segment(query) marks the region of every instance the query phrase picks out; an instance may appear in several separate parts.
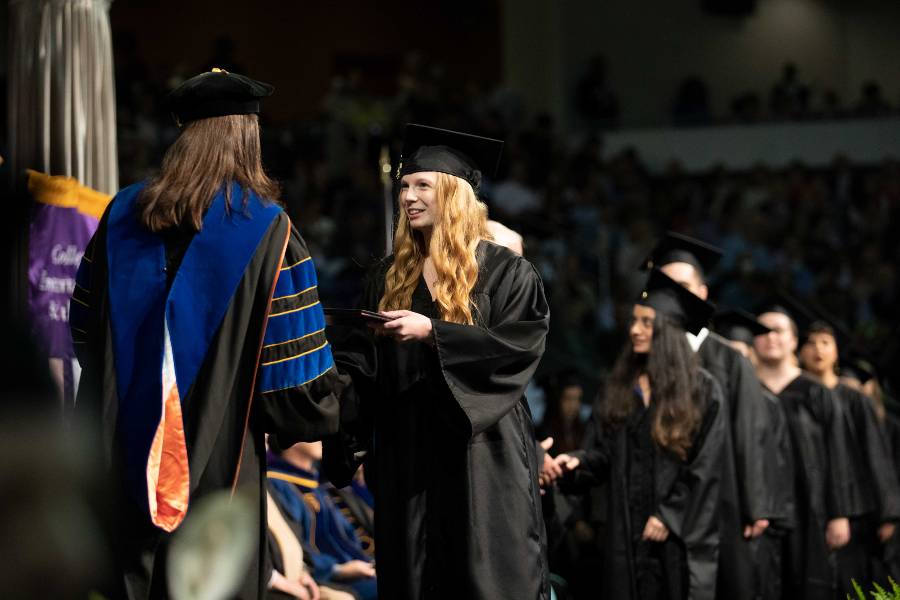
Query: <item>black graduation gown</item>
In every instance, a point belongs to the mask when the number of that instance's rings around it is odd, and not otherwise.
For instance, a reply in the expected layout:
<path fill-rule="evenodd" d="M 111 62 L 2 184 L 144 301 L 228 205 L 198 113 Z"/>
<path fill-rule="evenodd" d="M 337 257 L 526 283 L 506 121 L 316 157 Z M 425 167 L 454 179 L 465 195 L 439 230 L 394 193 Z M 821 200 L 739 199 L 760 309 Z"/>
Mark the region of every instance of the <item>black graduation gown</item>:
<path fill-rule="evenodd" d="M 847 460 L 856 476 L 857 485 L 853 488 L 847 514 L 851 517 L 851 541 L 837 552 L 839 592 L 852 591 L 851 578 L 859 582 L 872 580 L 877 577 L 883 579 L 883 567 L 880 563 L 881 545 L 877 539 L 876 530 L 879 523 L 900 520 L 900 492 L 892 458 L 884 430 L 877 421 L 873 401 L 865 395 L 843 384 L 839 384 L 831 390 L 837 400 L 842 418 L 842 426 L 850 442 Z"/>
<path fill-rule="evenodd" d="M 757 594 L 754 583 L 755 543 L 742 537 L 744 526 L 757 520 L 774 516 L 771 490 L 767 479 L 765 457 L 772 445 L 770 415 L 764 400 L 761 387 L 751 364 L 717 334 L 710 332 L 696 352 L 700 363 L 717 381 L 722 389 L 725 402 L 724 413 L 729 424 L 725 436 L 720 511 L 721 520 L 720 539 L 718 597 L 730 600 L 752 600 Z"/>
<path fill-rule="evenodd" d="M 339 369 L 352 375 L 354 386 L 341 398 L 341 434 L 325 440 L 324 473 L 337 487 L 348 483 L 364 454 L 366 479 L 375 499 L 375 534 L 379 595 L 394 600 L 451 599 L 524 600 L 549 598 L 544 526 L 541 511 L 533 425 L 523 393 L 543 353 L 550 317 L 540 278 L 529 261 L 489 241 L 478 245 L 479 276 L 472 294 L 479 326 L 469 326 L 440 321 L 423 279 L 413 295 L 411 310 L 433 318 L 434 346 L 419 342 L 402 344 L 386 337 L 371 343 L 371 337 L 356 330 L 329 329 Z M 372 272 L 362 308 L 376 309 L 391 256 Z"/>
<path fill-rule="evenodd" d="M 707 371 L 698 369 L 699 380 L 695 400 L 703 416 L 686 462 L 656 447 L 653 462 L 654 514 L 664 522 L 670 531 L 668 539 L 654 550 L 663 566 L 662 598 L 708 600 L 715 597 L 719 543 L 719 493 L 723 443 L 727 425 L 722 410 L 724 402 L 719 385 Z M 599 573 L 602 598 L 640 600 L 637 580 L 642 574 L 637 561 L 635 541 L 639 539 L 646 522 L 633 522 L 633 505 L 640 500 L 632 497 L 635 472 L 630 471 L 630 464 L 636 457 L 628 426 L 622 426 L 612 431 L 602 425 L 597 413 L 586 441 L 586 450 L 572 453 L 583 460 L 574 477 L 582 484 L 606 482 L 606 533 L 603 539 L 604 571 Z"/>
<path fill-rule="evenodd" d="M 841 427 L 841 418 L 832 395 L 829 390 L 805 374 L 801 374 L 776 395 L 786 416 L 793 449 L 795 469 L 795 528 L 788 533 L 785 540 L 783 567 L 783 584 L 786 596 L 810 600 L 832 598 L 835 590 L 835 555 L 826 547 L 825 534 L 827 522 L 834 518 L 847 516 L 847 504 L 854 485 L 849 466 L 844 458 L 848 455 L 846 436 Z"/>
<path fill-rule="evenodd" d="M 291 267 L 310 260 L 306 245 L 282 210 L 271 222 L 244 270 L 191 387 L 181 404 L 190 470 L 190 503 L 185 522 L 192 518 L 191 508 L 211 493 L 240 488 L 253 495 L 259 510 L 258 552 L 248 570 L 239 598 L 261 598 L 272 571 L 266 560 L 265 432 L 276 435 L 286 446 L 300 440 L 316 440 L 337 430 L 339 406 L 335 390 L 340 384 L 340 376 L 332 365 L 315 380 L 269 393 L 259 387 L 264 371 L 262 364 L 298 349 L 294 341 L 260 351 L 268 316 L 276 311 L 290 311 L 297 302 L 316 302 L 316 289 L 287 298 L 269 303 L 275 289 L 290 289 Z M 110 505 L 117 509 L 109 515 L 114 536 L 115 581 L 107 596 L 117 598 L 167 598 L 165 558 L 172 535 L 154 526 L 126 490 L 122 446 L 129 441 L 116 430 L 120 409 L 111 326 L 107 252 L 107 212 L 85 253 L 84 278 L 77 289 L 75 302 L 84 307 L 80 318 L 71 320 L 78 359 L 83 368 L 74 415 L 97 434 L 99 469 L 106 476 Z M 167 245 L 167 264 L 173 267 L 173 256 L 187 252 L 192 242 Z M 324 340 L 324 332 L 302 341 Z"/>
<path fill-rule="evenodd" d="M 893 471 L 900 479 L 900 417 L 889 409 L 886 416 L 883 426 L 889 450 L 891 454 Z M 883 557 L 887 574 L 896 581 L 900 581 L 900 532 L 898 532 L 884 544 Z"/>
<path fill-rule="evenodd" d="M 773 508 L 769 526 L 762 536 L 752 544 L 755 553 L 754 562 L 756 570 L 754 581 L 754 588 L 761 600 L 780 600 L 782 596 L 782 568 L 784 539 L 788 532 L 794 528 L 795 508 L 795 491 L 793 483 L 795 481 L 793 448 L 786 414 L 779 399 L 759 382 L 769 415 L 771 442 L 763 459 L 766 465 L 766 476 L 772 495 Z"/>

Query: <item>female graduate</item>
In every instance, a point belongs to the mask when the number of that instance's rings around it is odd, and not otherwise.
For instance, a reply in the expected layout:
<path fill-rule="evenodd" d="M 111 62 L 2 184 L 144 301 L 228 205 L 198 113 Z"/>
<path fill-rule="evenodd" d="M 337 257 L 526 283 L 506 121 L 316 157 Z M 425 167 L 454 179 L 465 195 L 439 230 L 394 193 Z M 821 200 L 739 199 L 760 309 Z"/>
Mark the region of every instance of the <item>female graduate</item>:
<path fill-rule="evenodd" d="M 714 308 L 654 268 L 640 300 L 634 305 L 629 342 L 616 362 L 598 406 L 586 450 L 556 457 L 562 467 L 576 470 L 576 480 L 593 483 L 606 482 L 608 532 L 604 542 L 605 568 L 601 584 L 604 598 L 640 600 L 714 599 L 717 573 L 719 480 L 726 423 L 722 416 L 722 391 L 711 375 L 700 367 L 685 337 L 685 331 L 697 333 L 706 324 Z"/>
<path fill-rule="evenodd" d="M 374 338 L 361 329 L 334 327 L 329 331 L 339 368 L 352 376 L 353 384 L 341 397 L 342 431 L 325 441 L 324 474 L 337 486 L 347 484 L 362 460 L 375 501 L 375 530 L 379 596 L 394 599 L 448 598 L 529 600 L 549 598 L 533 427 L 523 392 L 543 353 L 549 315 L 540 278 L 528 260 L 488 240 L 485 205 L 477 199 L 482 171 L 494 171 L 501 148 L 500 141 L 408 124 L 400 170 L 399 217 L 393 253 L 371 272 L 362 308 L 379 311 L 392 320 L 380 327 Z"/>
<path fill-rule="evenodd" d="M 814 377 L 832 392 L 840 407 L 845 431 L 849 440 L 847 457 L 859 482 L 849 511 L 856 516 L 850 519 L 850 542 L 837 552 L 838 583 L 842 591 L 849 590 L 851 578 L 857 581 L 886 580 L 882 558 L 883 552 L 882 545 L 894 535 L 895 521 L 900 520 L 900 491 L 894 466 L 884 429 L 878 419 L 874 402 L 871 398 L 841 382 L 837 373 L 839 351 L 838 342 L 840 330 L 825 321 L 815 321 L 807 328 L 806 339 L 800 351 L 801 365 Z"/>

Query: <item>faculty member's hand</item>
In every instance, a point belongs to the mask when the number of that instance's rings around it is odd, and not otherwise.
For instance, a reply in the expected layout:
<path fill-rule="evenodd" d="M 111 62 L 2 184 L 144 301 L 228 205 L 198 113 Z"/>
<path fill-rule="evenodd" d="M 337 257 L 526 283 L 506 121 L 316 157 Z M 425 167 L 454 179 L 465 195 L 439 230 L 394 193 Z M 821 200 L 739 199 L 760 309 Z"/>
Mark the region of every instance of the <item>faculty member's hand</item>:
<path fill-rule="evenodd" d="M 668 537 L 669 531 L 665 524 L 658 518 L 654 516 L 650 516 L 646 524 L 641 539 L 658 542 L 664 542 Z"/>
<path fill-rule="evenodd" d="M 353 580 L 362 578 L 375 577 L 375 569 L 374 565 L 368 562 L 360 560 L 352 560 L 336 566 L 334 570 L 334 578 L 340 580 Z"/>
<path fill-rule="evenodd" d="M 830 550 L 835 550 L 840 549 L 850 541 L 850 530 L 849 519 L 845 518 L 837 518 L 829 521 L 826 530 L 826 543 Z"/>
<path fill-rule="evenodd" d="M 379 313 L 393 319 L 378 326 L 381 332 L 392 337 L 396 340 L 402 342 L 431 340 L 432 328 L 432 320 L 421 314 L 406 310 L 398 310 L 394 311 L 383 311 Z"/>
<path fill-rule="evenodd" d="M 756 520 L 752 525 L 745 526 L 744 531 L 744 535 L 745 539 L 754 539 L 761 536 L 769 526 L 769 520 L 765 519 Z"/>
<path fill-rule="evenodd" d="M 298 582 L 308 590 L 310 600 L 320 600 L 320 591 L 318 586 L 314 580 L 307 571 L 304 570 L 301 574 Z"/>

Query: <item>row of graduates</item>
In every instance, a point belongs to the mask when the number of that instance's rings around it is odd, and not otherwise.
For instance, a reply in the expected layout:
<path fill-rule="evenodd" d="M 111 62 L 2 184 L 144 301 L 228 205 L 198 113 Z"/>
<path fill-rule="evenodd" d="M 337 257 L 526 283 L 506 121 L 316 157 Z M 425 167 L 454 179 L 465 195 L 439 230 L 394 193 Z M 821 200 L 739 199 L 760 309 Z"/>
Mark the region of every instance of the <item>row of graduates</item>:
<path fill-rule="evenodd" d="M 880 404 L 859 390 L 859 379 L 837 377 L 838 342 L 846 342 L 841 330 L 782 293 L 762 304 L 756 316 L 735 310 L 715 312 L 705 280 L 721 254 L 717 249 L 696 239 L 669 232 L 643 264 L 651 276 L 633 311 L 627 344 L 604 384 L 581 450 L 544 458 L 541 479 L 552 549 L 563 527 L 553 509 L 568 497 L 592 493 L 594 502 L 582 502 L 574 516 L 597 524 L 603 564 L 599 570 L 604 598 L 843 599 L 855 580 L 863 585 L 897 576 L 895 523 L 900 517 L 900 493 L 891 432 L 896 429 Z M 797 349 L 807 371 L 800 369 Z"/>

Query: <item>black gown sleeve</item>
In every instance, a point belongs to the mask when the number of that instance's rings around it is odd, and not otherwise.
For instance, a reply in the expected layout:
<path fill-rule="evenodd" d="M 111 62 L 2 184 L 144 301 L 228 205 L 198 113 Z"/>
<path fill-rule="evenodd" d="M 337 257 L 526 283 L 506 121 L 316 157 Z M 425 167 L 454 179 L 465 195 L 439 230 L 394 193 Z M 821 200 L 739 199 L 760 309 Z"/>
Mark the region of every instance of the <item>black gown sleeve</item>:
<path fill-rule="evenodd" d="M 851 390 L 856 416 L 857 430 L 860 436 L 860 448 L 867 463 L 867 470 L 871 477 L 877 504 L 876 514 L 880 522 L 897 521 L 900 517 L 900 487 L 885 432 L 876 415 L 873 400 L 865 395 Z"/>
<path fill-rule="evenodd" d="M 319 300 L 315 268 L 305 242 L 283 212 L 273 225 L 272 233 L 264 251 L 273 255 L 269 264 L 279 265 L 278 271 L 266 280 L 274 281 L 271 305 L 267 318 L 266 333 L 258 366 L 256 408 L 261 411 L 266 430 L 275 437 L 279 446 L 286 448 L 300 441 L 313 441 L 335 432 L 338 426 L 339 409 L 338 396 L 346 383 L 334 366 L 331 347 L 326 337 L 323 310 Z M 284 248 L 283 259 L 278 260 Z M 288 236 L 286 249 L 284 236 Z"/>
<path fill-rule="evenodd" d="M 846 411 L 832 391 L 821 385 L 815 385 L 810 389 L 811 402 L 820 408 L 828 463 L 826 473 L 826 508 L 828 519 L 858 516 L 859 510 L 857 501 L 859 484 L 857 479 L 858 475 L 851 461 L 850 440 L 845 426 L 847 419 Z"/>
<path fill-rule="evenodd" d="M 340 391 L 340 415 L 338 432 L 323 439 L 322 469 L 325 477 L 337 487 L 343 487 L 349 484 L 357 470 L 371 450 L 374 430 L 374 416 L 371 410 L 372 403 L 365 400 L 375 398 L 378 390 L 378 376 L 379 358 L 378 345 L 372 332 L 366 328 L 338 325 L 332 325 L 327 328 L 328 337 L 333 343 L 336 368 L 343 375 L 345 384 Z M 386 261 L 370 271 L 366 281 L 360 307 L 367 310 L 377 310 L 383 278 L 387 268 Z"/>
<path fill-rule="evenodd" d="M 733 432 L 733 441 L 739 491 L 738 497 L 742 500 L 741 512 L 744 519 L 751 523 L 757 520 L 772 517 L 775 510 L 773 497 L 766 474 L 767 465 L 763 457 L 770 453 L 770 449 L 774 444 L 772 437 L 771 416 L 760 384 L 749 361 L 735 352 L 730 371 L 730 383 L 733 387 L 734 401 L 732 419 L 734 423 Z"/>
<path fill-rule="evenodd" d="M 486 326 L 465 325 L 433 319 L 433 332 L 440 368 L 454 403 L 443 411 L 451 425 L 468 437 L 478 434 L 496 423 L 519 402 L 543 354 L 549 323 L 549 311 L 541 280 L 533 266 L 523 258 L 517 257 L 503 264 L 504 270 L 490 298 L 490 317 Z"/>

